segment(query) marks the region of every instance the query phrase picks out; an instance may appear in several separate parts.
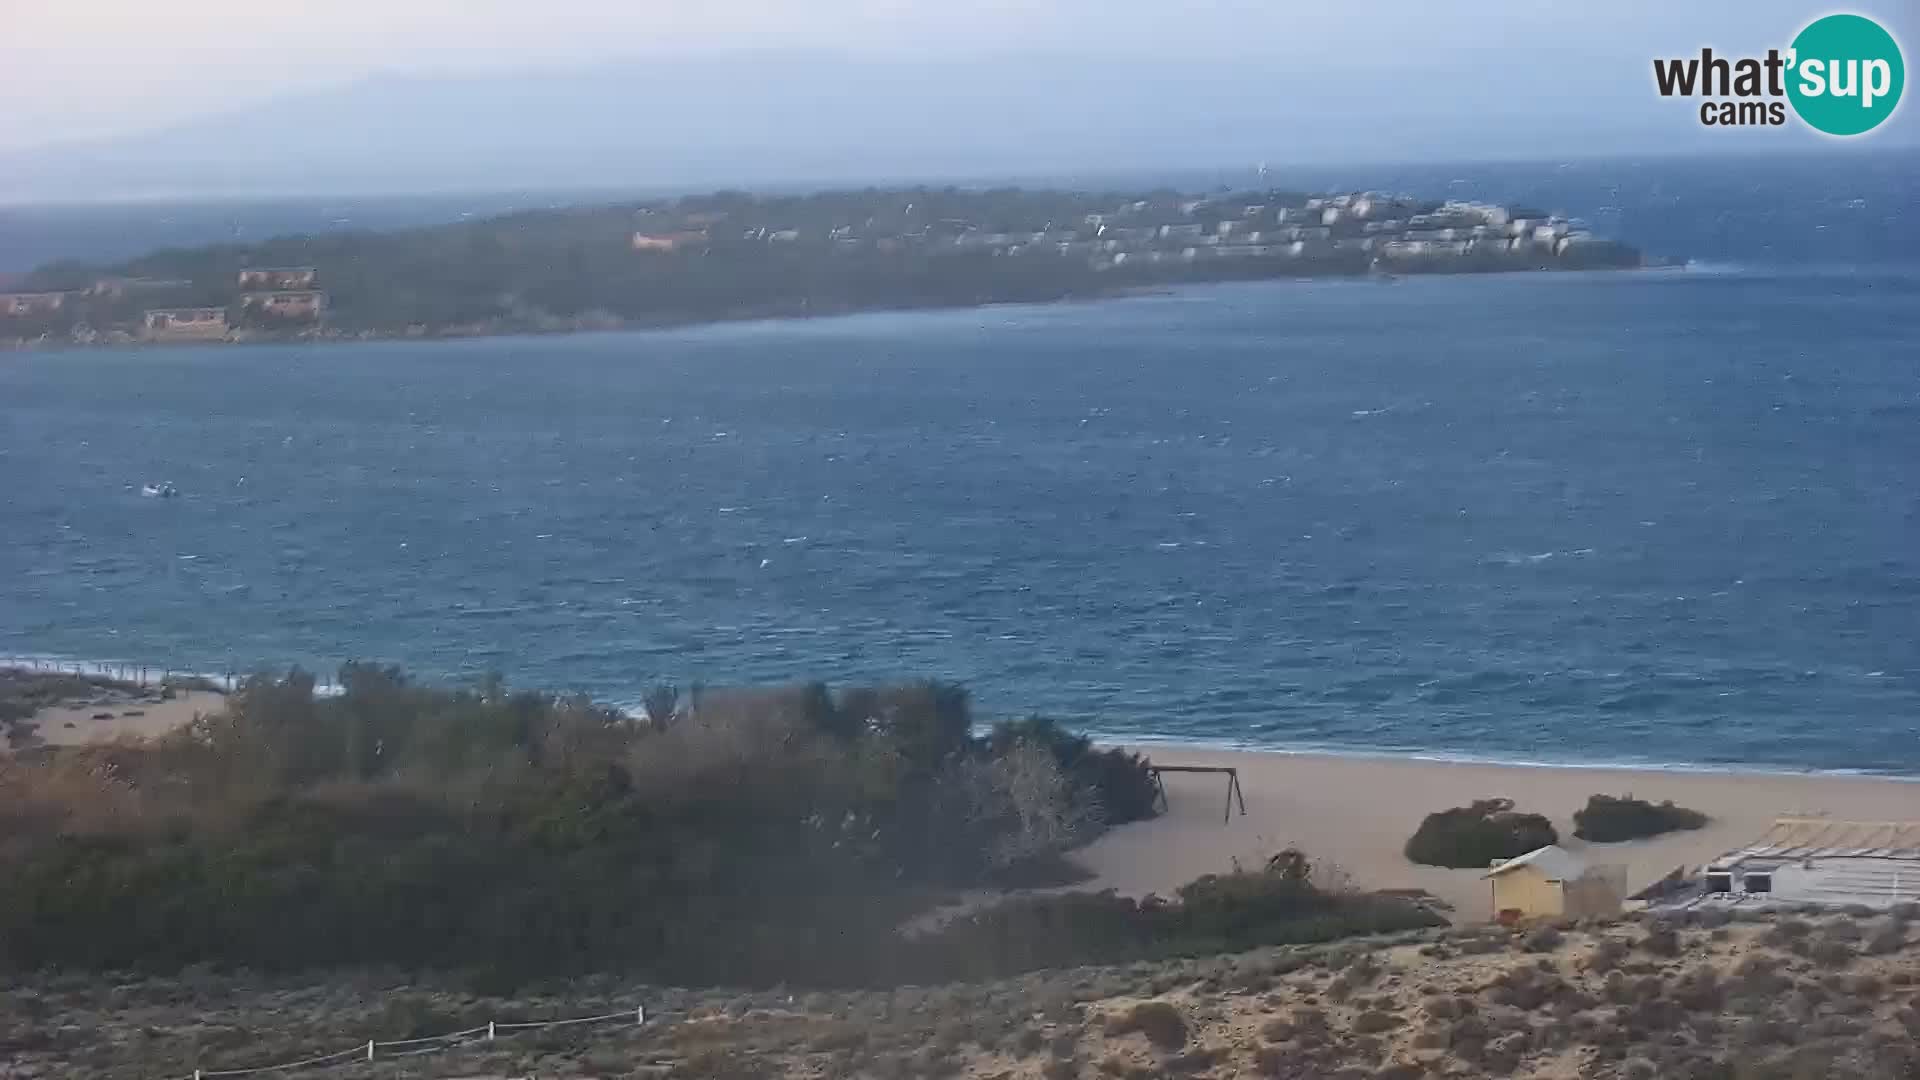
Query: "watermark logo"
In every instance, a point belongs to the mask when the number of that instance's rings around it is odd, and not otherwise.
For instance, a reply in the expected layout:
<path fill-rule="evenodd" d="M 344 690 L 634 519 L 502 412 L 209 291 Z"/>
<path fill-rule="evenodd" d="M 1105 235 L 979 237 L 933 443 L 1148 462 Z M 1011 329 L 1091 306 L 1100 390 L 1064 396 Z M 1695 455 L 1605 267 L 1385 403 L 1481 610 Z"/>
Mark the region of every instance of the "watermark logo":
<path fill-rule="evenodd" d="M 1786 50 L 1769 49 L 1764 57 L 1727 58 L 1704 47 L 1698 57 L 1653 60 L 1655 84 L 1662 97 L 1703 97 L 1697 114 L 1705 126 L 1781 126 L 1787 122 L 1788 108 L 1813 129 L 1834 136 L 1857 136 L 1876 128 L 1895 112 L 1904 88 L 1904 59 L 1893 35 L 1873 20 L 1854 14 L 1832 14 L 1816 20 L 1801 30 Z"/>

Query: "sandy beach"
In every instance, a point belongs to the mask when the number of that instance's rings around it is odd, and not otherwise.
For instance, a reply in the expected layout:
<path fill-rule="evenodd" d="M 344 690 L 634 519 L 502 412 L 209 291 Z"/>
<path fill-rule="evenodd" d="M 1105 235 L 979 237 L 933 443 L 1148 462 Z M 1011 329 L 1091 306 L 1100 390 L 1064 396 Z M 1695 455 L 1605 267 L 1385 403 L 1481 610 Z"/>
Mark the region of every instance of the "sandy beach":
<path fill-rule="evenodd" d="M 93 676 L 78 677 L 52 671 L 0 666 L 0 700 L 6 701 L 13 716 L 23 702 L 32 713 L 0 724 L 0 755 L 20 746 L 69 746 L 112 741 L 121 738 L 152 738 L 184 726 L 199 716 L 223 711 L 227 696 L 214 690 L 140 685 Z"/>
<path fill-rule="evenodd" d="M 172 700 L 159 701 L 117 697 L 90 703 L 68 703 L 41 709 L 32 718 L 38 740 L 49 745 L 76 745 L 109 741 L 123 737 L 148 738 L 164 734 L 191 722 L 196 716 L 215 713 L 225 709 L 226 696 L 218 692 L 197 690 L 178 693 Z"/>
<path fill-rule="evenodd" d="M 1695 865 L 1756 838 L 1779 815 L 1815 815 L 1870 820 L 1920 818 L 1920 783 L 1867 777 L 1654 771 L 1464 764 L 1414 760 L 1218 750 L 1158 745 L 1137 748 L 1158 764 L 1226 765 L 1238 768 L 1247 808 L 1222 823 L 1226 776 L 1167 774 L 1170 810 L 1158 819 L 1115 829 L 1075 857 L 1099 878 L 1090 887 L 1170 895 L 1178 885 L 1203 874 L 1231 869 L 1235 859 L 1256 867 L 1278 849 L 1297 844 L 1318 861 L 1335 863 L 1364 888 L 1423 888 L 1454 906 L 1456 922 L 1488 919 L 1490 899 L 1477 871 L 1418 866 L 1405 860 L 1401 848 L 1426 813 L 1495 796 L 1512 798 L 1517 809 L 1551 816 L 1565 846 L 1595 862 L 1625 864 L 1630 889 L 1638 890 L 1682 864 Z M 1573 837 L 1573 813 L 1595 792 L 1675 802 L 1708 813 L 1714 820 L 1703 829 L 1621 844 L 1589 845 Z"/>
<path fill-rule="evenodd" d="M 1451 906 L 1456 922 L 1481 922 L 1491 915 L 1488 888 L 1479 871 L 1420 866 L 1405 859 L 1401 848 L 1427 813 L 1488 798 L 1510 798 L 1518 809 L 1551 817 L 1563 846 L 1595 863 L 1625 865 L 1629 890 L 1637 891 L 1680 866 L 1693 867 L 1759 837 L 1778 816 L 1818 816 L 1858 820 L 1920 819 L 1920 782 L 1870 777 L 1455 763 L 1404 758 L 1247 751 L 1155 744 L 1131 747 L 1158 764 L 1236 767 L 1246 808 L 1229 804 L 1225 775 L 1166 773 L 1169 809 L 1156 819 L 1117 828 L 1070 856 L 1095 876 L 1079 888 L 1112 888 L 1132 895 L 1172 895 L 1179 886 L 1205 874 L 1261 865 L 1283 847 L 1296 846 L 1361 888 L 1422 888 Z M 226 695 L 206 690 L 181 690 L 163 700 L 157 691 L 102 686 L 81 697 L 42 707 L 28 721 L 36 744 L 75 745 L 160 735 L 226 707 Z M 1667 799 L 1710 815 L 1707 827 L 1629 843 L 1589 844 L 1574 837 L 1573 815 L 1593 794 L 1630 795 L 1656 802 Z"/>

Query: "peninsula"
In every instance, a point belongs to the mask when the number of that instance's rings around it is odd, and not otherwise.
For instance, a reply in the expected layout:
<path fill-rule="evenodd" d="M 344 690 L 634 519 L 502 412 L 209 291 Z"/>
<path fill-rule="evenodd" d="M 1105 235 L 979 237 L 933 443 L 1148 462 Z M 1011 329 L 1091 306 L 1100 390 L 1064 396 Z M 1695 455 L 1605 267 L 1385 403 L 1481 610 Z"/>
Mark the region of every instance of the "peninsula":
<path fill-rule="evenodd" d="M 615 329 L 725 320 L 1084 298 L 1171 284 L 1257 278 L 1624 268 L 1642 265 L 1637 250 L 1590 234 L 1578 221 L 1526 208 L 1360 192 L 1317 195 L 1276 190 L 1191 194 L 1165 190 L 1128 193 L 918 187 L 780 195 L 722 192 L 662 201 L 544 210 L 407 230 L 286 236 L 256 244 L 163 250 L 113 266 L 63 262 L 42 266 L 0 297 L 0 344 L 22 347 L 57 344 L 461 336 Z"/>

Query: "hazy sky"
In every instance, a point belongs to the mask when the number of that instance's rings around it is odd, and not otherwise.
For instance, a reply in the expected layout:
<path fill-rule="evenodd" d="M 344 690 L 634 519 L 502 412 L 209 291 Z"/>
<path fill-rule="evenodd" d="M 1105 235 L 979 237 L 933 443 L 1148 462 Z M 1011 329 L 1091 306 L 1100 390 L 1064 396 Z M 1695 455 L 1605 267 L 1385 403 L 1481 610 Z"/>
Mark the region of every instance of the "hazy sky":
<path fill-rule="evenodd" d="M 1839 148 L 1807 127 L 1705 127 L 1694 103 L 1657 97 L 1651 59 L 1695 55 L 1704 45 L 1731 56 L 1764 54 L 1831 7 L 1808 0 L 972 0 L 0 0 L 0 203 L 609 188 L 650 190 L 997 178 L 1085 178 L 1197 169 L 1626 157 L 1646 154 L 1831 152 L 1837 177 L 1849 167 Z M 1905 44 L 1920 41 L 1920 0 L 1840 0 L 1886 24 Z M 1920 146 L 1920 107 L 1907 102 L 1888 124 L 1846 150 Z"/>
<path fill-rule="evenodd" d="M 1402 60 L 1415 67 L 1434 56 L 1485 57 L 1488 82 L 1498 80 L 1538 111 L 1577 110 L 1581 103 L 1557 92 L 1558 74 L 1571 65 L 1618 67 L 1623 86 L 1644 83 L 1647 59 L 1708 45 L 1754 49 L 1780 43 L 1827 5 L 1783 0 L 1440 1 L 1412 0 L 1315 4 L 1265 0 L 433 0 L 0 0 L 1 147 L 145 130 L 267 97 L 389 74 L 411 75 L 574 66 L 611 60 L 783 48 L 830 50 L 888 58 L 1070 52 L 1084 56 L 1142 57 L 1176 50 L 1188 56 L 1257 57 L 1323 76 L 1334 104 L 1344 78 L 1378 79 L 1382 64 Z M 1911 53 L 1915 0 L 1876 0 L 1847 7 L 1891 23 Z M 1448 88 L 1413 85 L 1409 93 L 1445 94 Z"/>

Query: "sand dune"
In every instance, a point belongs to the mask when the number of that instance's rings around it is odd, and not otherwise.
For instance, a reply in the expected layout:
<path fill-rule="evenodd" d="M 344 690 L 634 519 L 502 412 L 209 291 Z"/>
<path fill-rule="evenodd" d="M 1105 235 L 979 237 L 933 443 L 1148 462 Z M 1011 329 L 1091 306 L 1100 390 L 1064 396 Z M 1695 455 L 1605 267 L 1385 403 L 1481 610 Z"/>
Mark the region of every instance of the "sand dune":
<path fill-rule="evenodd" d="M 1225 777 L 1202 775 L 1167 775 L 1171 811 L 1158 819 L 1115 830 L 1076 856 L 1098 879 L 1092 886 L 1169 894 L 1180 884 L 1204 873 L 1230 870 L 1235 859 L 1255 867 L 1280 848 L 1297 844 L 1319 860 L 1335 862 L 1365 888 L 1424 888 L 1455 906 L 1460 921 L 1490 916 L 1489 897 L 1477 871 L 1416 866 L 1402 857 L 1401 848 L 1426 813 L 1496 795 L 1512 798 L 1520 809 L 1549 815 L 1561 833 L 1563 845 L 1595 861 L 1627 865 L 1630 888 L 1638 890 L 1681 864 L 1695 865 L 1755 838 L 1776 816 L 1808 814 L 1871 820 L 1920 818 L 1920 783 L 1876 778 L 1523 767 L 1155 746 L 1137 748 L 1161 764 L 1233 765 L 1239 769 L 1247 810 L 1222 824 Z M 1594 792 L 1675 801 L 1713 816 L 1708 828 L 1624 844 L 1589 845 L 1573 838 L 1572 815 Z"/>

